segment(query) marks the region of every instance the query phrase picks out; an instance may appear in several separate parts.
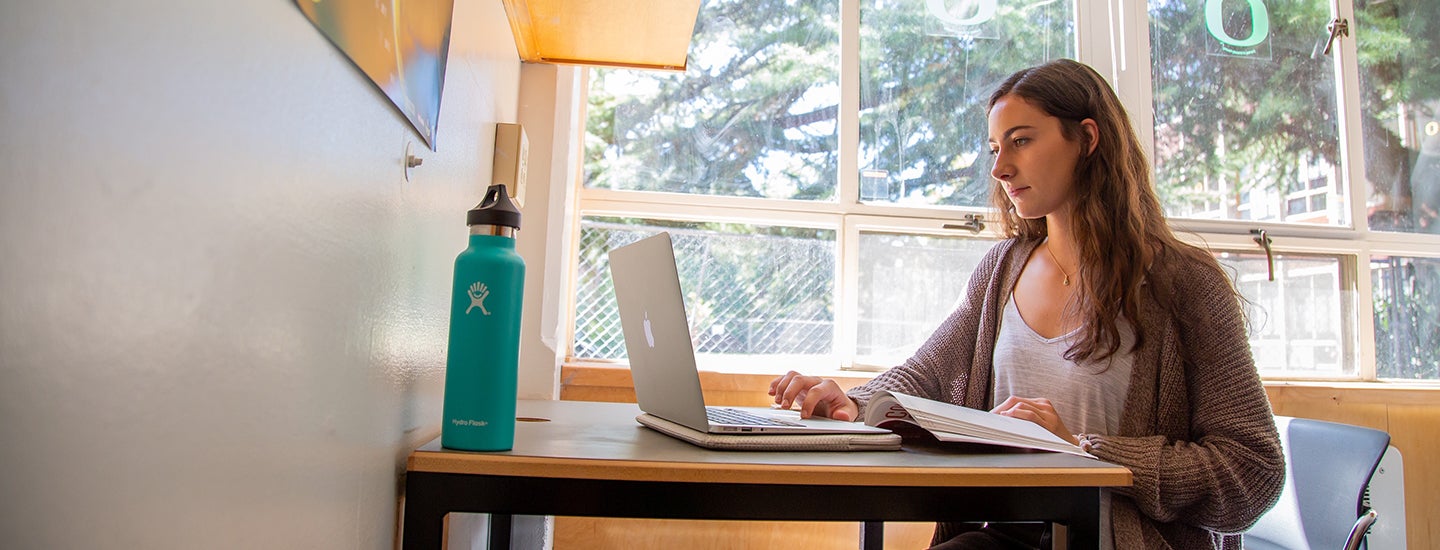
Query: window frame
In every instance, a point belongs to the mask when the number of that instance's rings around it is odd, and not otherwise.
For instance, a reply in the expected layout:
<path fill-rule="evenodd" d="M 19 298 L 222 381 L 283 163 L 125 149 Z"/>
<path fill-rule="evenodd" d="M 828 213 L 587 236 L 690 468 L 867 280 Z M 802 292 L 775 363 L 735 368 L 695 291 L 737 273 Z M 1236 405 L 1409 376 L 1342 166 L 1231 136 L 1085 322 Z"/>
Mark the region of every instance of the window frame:
<path fill-rule="evenodd" d="M 989 226 L 978 234 L 981 238 L 1000 238 L 986 208 L 907 206 L 867 203 L 860 200 L 861 175 L 858 165 L 860 139 L 859 0 L 840 0 L 840 44 L 837 193 L 833 201 L 813 201 L 713 196 L 585 188 L 581 171 L 570 170 L 574 209 L 564 229 L 577 236 L 582 216 L 652 217 L 703 222 L 757 223 L 830 229 L 837 232 L 836 303 L 836 336 L 831 369 L 818 364 L 812 372 L 865 376 L 872 365 L 855 365 L 855 343 L 858 329 L 858 237 L 862 230 L 973 237 L 978 233 L 942 227 L 973 213 L 983 216 Z M 1183 240 L 1218 251 L 1263 252 L 1251 230 L 1264 230 L 1275 253 L 1320 254 L 1340 260 L 1343 291 L 1353 292 L 1353 301 L 1347 302 L 1353 333 L 1347 335 L 1354 375 L 1292 377 L 1264 375 L 1270 381 L 1384 382 L 1377 378 L 1373 283 L 1369 266 L 1372 256 L 1440 258 L 1440 235 L 1378 231 L 1367 227 L 1363 145 L 1358 138 L 1361 117 L 1358 63 L 1354 36 L 1337 39 L 1333 53 L 1339 123 L 1341 188 L 1333 194 L 1345 197 L 1349 224 L 1324 226 L 1241 220 L 1170 218 L 1170 226 Z M 1066 0 L 1074 2 L 1076 57 L 1108 78 L 1129 113 L 1145 152 L 1153 157 L 1154 130 L 1147 2 L 1119 0 Z M 589 69 L 580 69 L 573 102 L 579 113 L 570 138 L 577 143 L 584 135 Z M 574 322 L 563 327 L 565 364 L 595 363 L 572 355 Z M 1353 3 L 1349 0 L 1330 0 L 1331 16 L 1354 22 Z M 573 280 L 563 299 L 567 319 L 575 310 Z M 571 238 L 572 248 L 564 259 L 568 267 L 576 261 L 578 238 Z M 709 365 L 725 372 L 753 372 L 754 368 L 738 369 Z M 764 367 L 785 370 L 777 361 Z"/>

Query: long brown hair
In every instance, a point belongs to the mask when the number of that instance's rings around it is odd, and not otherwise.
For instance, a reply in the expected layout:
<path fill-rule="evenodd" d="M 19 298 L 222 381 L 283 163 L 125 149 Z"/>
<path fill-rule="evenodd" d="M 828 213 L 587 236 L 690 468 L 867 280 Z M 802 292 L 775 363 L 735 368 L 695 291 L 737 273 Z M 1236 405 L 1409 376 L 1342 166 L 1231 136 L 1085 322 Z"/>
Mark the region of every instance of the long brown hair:
<path fill-rule="evenodd" d="M 1117 352 L 1121 344 L 1117 321 L 1122 314 L 1136 330 L 1135 350 L 1144 340 L 1144 328 L 1138 322 L 1138 307 L 1148 268 L 1171 254 L 1195 259 L 1219 272 L 1219 265 L 1208 252 L 1179 241 L 1169 228 L 1151 180 L 1150 165 L 1121 102 L 1101 75 L 1089 66 L 1072 60 L 1062 59 L 1016 72 L 1005 80 L 989 99 L 987 115 L 1001 97 L 1013 94 L 1061 121 L 1063 137 L 1088 149 L 1089 135 L 1079 123 L 1087 118 L 1096 122 L 1098 138 L 1093 152 L 1081 156 L 1074 171 L 1074 233 L 1080 264 L 1075 306 L 1083 313 L 1080 339 L 1067 350 L 1066 358 L 1075 361 L 1104 359 Z M 1048 235 L 1045 218 L 1023 220 L 1013 210 L 1003 187 L 996 180 L 990 200 L 1000 212 L 1000 221 L 1006 236 L 1026 240 L 1041 239 Z M 1167 311 L 1174 311 L 1168 281 L 1154 281 L 1168 287 L 1148 293 Z"/>

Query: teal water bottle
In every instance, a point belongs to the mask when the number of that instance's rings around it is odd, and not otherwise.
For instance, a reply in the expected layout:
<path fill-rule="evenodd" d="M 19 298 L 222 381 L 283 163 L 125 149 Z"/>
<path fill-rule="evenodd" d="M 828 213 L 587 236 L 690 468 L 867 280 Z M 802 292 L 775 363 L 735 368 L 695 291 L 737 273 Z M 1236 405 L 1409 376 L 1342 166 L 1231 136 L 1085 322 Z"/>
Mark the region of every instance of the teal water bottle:
<path fill-rule="evenodd" d="M 520 213 L 509 199 L 505 186 L 496 184 L 489 187 L 482 202 L 466 214 L 470 232 L 468 248 L 456 257 L 443 407 L 442 447 L 475 451 L 499 451 L 512 449 L 514 437 L 520 328 L 525 265 L 515 248 L 515 234 L 520 224 Z"/>

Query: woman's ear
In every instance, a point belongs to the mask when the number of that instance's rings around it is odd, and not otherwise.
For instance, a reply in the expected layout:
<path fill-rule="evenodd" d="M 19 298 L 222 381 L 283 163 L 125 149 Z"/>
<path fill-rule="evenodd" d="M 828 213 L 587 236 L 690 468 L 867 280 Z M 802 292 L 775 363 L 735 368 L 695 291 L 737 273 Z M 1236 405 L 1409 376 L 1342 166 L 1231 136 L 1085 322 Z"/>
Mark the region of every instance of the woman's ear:
<path fill-rule="evenodd" d="M 1087 156 L 1093 153 L 1098 145 L 1098 136 L 1099 132 L 1097 123 L 1093 119 L 1087 118 L 1079 122 L 1087 137 L 1086 148 L 1084 154 Z"/>

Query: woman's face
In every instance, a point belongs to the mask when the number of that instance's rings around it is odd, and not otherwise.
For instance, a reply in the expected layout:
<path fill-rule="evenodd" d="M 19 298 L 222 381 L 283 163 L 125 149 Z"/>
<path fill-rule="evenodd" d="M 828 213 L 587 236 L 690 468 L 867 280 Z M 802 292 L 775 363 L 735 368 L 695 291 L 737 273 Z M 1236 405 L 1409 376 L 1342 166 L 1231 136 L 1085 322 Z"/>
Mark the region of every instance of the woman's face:
<path fill-rule="evenodd" d="M 1061 121 L 1013 93 L 1001 97 L 992 107 L 988 117 L 989 143 L 994 162 L 991 174 L 1003 187 L 1018 216 L 1025 219 L 1035 219 L 1056 214 L 1068 214 L 1072 205 L 1075 168 L 1083 151 L 1081 143 L 1067 139 L 1063 135 Z M 1092 120 L 1087 119 L 1081 123 L 1083 130 L 1089 132 L 1093 149 L 1096 127 Z"/>

